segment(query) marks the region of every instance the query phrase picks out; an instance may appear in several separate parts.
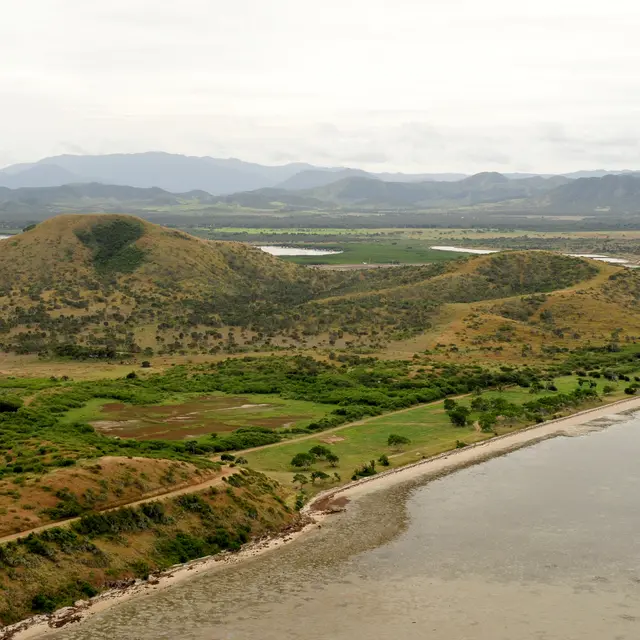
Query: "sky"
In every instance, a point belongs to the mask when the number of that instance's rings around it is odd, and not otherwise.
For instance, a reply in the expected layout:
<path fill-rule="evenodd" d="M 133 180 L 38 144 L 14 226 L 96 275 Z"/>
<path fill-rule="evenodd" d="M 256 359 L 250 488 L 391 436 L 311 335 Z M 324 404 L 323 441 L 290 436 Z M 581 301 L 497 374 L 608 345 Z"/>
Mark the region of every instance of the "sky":
<path fill-rule="evenodd" d="M 538 0 L 526 3 L 510 0 L 182 0 L 4 0 L 0 36 L 0 166 L 63 153 L 95 154 L 151 150 L 242 159 L 269 164 L 303 161 L 326 166 L 355 166 L 374 171 L 448 172 L 505 171 L 561 172 L 582 169 L 640 169 L 640 3 L 634 0 Z"/>

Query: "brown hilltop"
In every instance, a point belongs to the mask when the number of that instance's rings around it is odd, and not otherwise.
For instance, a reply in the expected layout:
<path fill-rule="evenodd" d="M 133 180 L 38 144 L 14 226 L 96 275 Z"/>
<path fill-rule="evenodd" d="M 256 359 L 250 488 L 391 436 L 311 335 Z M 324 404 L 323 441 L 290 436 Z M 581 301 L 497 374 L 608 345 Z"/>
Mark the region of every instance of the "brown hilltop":
<path fill-rule="evenodd" d="M 261 279 L 293 279 L 307 273 L 295 265 L 283 262 L 257 249 L 243 243 L 206 241 L 177 230 L 162 227 L 132 216 L 99 214 L 93 215 L 62 215 L 48 220 L 4 243 L 0 255 L 0 286 L 4 288 L 20 285 L 31 285 L 55 288 L 68 281 L 80 285 L 79 279 L 100 277 L 125 278 L 128 283 L 153 280 L 158 285 L 169 285 L 178 290 L 185 288 L 192 290 L 201 285 L 216 286 L 227 290 L 252 284 L 246 280 L 259 275 Z"/>

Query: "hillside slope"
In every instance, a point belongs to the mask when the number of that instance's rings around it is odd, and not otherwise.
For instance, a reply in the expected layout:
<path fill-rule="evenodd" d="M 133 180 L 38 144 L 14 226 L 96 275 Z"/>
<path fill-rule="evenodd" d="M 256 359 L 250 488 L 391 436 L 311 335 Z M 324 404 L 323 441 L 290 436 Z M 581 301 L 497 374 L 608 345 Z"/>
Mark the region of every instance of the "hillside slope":
<path fill-rule="evenodd" d="M 246 244 L 204 241 L 182 232 L 161 227 L 130 216 L 65 215 L 44 222 L 30 230 L 5 242 L 0 253 L 0 318 L 1 342 L 23 351 L 32 351 L 60 343 L 82 343 L 136 350 L 134 334 L 144 326 L 161 331 L 158 342 L 168 339 L 173 328 L 179 327 L 178 334 L 202 324 L 212 328 L 230 324 L 230 317 L 241 316 L 246 305 L 262 300 L 280 304 L 292 304 L 309 298 L 328 276 L 284 262 Z"/>
<path fill-rule="evenodd" d="M 601 340 L 613 319 L 623 319 L 630 326 L 637 324 L 627 319 L 638 293 L 639 274 L 620 268 L 542 251 L 513 251 L 415 267 L 346 272 L 324 271 L 302 267 L 280 260 L 246 244 L 206 241 L 129 216 L 113 215 L 62 216 L 50 220 L 0 245 L 0 345 L 7 351 L 77 357 L 110 358 L 139 353 L 144 355 L 230 352 L 292 346 L 323 348 L 358 347 L 376 349 L 421 335 L 438 335 L 438 342 L 451 333 L 451 307 L 459 319 L 477 307 L 479 314 L 495 318 L 483 330 L 472 329 L 481 323 L 469 319 L 468 344 L 491 341 L 495 326 L 519 322 L 525 335 L 530 335 L 533 321 L 549 343 L 560 344 L 571 331 L 561 330 L 563 313 L 579 317 L 579 304 L 592 309 L 591 320 L 598 328 L 589 333 Z M 568 295 L 578 304 L 578 311 L 561 311 Z M 561 305 L 542 316 L 538 296 L 548 305 Z M 617 279 L 605 280 L 604 273 Z"/>

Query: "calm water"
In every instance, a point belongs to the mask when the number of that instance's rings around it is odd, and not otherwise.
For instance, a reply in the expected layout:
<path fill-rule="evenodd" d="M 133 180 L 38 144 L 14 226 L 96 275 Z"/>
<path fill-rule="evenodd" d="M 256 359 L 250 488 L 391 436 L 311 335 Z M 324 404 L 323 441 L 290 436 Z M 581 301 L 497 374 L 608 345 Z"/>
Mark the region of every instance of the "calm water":
<path fill-rule="evenodd" d="M 450 640 L 638 640 L 640 630 L 640 419 L 634 418 L 597 432 L 575 438 L 556 438 L 426 484 L 417 482 L 360 497 L 345 513 L 331 519 L 321 530 L 275 553 L 254 560 L 241 567 L 209 573 L 165 591 L 137 599 L 96 616 L 87 623 L 50 636 L 70 640 L 132 639 L 231 640 L 349 640 L 386 638 Z"/>
<path fill-rule="evenodd" d="M 280 246 L 260 246 L 259 248 L 263 251 L 275 256 L 318 256 L 339 254 L 343 251 L 335 250 L 316 249 Z"/>
<path fill-rule="evenodd" d="M 503 251 L 502 249 L 493 250 L 481 249 L 475 249 L 452 246 L 431 246 L 431 250 L 437 250 L 481 255 L 497 253 Z M 627 265 L 629 261 L 622 258 L 616 258 L 598 254 L 563 254 L 571 257 L 588 258 L 600 261 L 614 264 Z"/>

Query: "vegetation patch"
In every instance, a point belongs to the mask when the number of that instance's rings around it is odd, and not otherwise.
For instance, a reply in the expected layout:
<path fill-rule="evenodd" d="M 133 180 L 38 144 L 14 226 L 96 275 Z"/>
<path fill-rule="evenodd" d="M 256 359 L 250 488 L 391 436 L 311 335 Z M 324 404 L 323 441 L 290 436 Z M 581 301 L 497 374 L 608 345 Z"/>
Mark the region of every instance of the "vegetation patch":
<path fill-rule="evenodd" d="M 144 235 L 144 226 L 142 222 L 134 218 L 124 218 L 118 217 L 93 224 L 89 229 L 77 229 L 75 233 L 79 240 L 92 251 L 94 268 L 101 274 L 118 273 L 132 273 L 144 262 L 145 252 L 133 244 Z"/>

